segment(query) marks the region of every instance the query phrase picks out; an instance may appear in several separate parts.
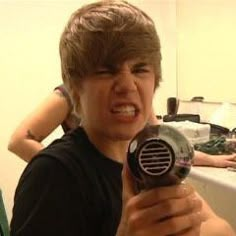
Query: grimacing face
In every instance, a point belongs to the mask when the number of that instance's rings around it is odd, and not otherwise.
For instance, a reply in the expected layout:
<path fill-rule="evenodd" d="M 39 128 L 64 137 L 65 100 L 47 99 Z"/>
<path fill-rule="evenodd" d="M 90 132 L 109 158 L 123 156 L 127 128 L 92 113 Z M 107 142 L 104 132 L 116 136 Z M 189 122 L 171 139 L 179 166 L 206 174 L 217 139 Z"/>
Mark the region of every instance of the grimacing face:
<path fill-rule="evenodd" d="M 153 66 L 142 60 L 141 59 L 125 61 L 120 67 L 114 68 L 116 67 L 105 66 L 99 69 L 93 74 L 84 79 L 79 87 L 77 87 L 82 121 L 82 125 L 85 129 L 88 135 L 101 142 L 103 137 L 105 143 L 107 139 L 116 141 L 121 140 L 130 140 L 138 131 L 142 129 L 147 122 L 151 111 L 154 90 L 155 76 Z"/>

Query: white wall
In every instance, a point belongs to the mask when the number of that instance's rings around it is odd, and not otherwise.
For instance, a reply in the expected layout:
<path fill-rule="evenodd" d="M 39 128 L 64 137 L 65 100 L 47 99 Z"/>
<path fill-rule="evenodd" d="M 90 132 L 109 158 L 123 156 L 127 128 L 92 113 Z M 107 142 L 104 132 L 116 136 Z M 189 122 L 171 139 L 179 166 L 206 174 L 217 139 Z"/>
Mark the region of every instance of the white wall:
<path fill-rule="evenodd" d="M 90 1 L 73 0 L 75 1 L 65 0 L 56 1 L 50 0 L 1 0 L 0 5 L 0 60 L 1 82 L 0 105 L 1 116 L 0 129 L 0 188 L 2 189 L 8 217 L 10 220 L 14 193 L 17 181 L 26 164 L 14 155 L 7 151 L 7 144 L 11 134 L 20 121 L 30 112 L 34 109 L 36 105 L 52 91 L 54 87 L 61 83 L 60 69 L 58 49 L 59 38 L 63 28 L 70 14 L 83 3 Z M 147 0 L 143 1 L 133 0 L 132 2 L 141 7 L 154 18 L 162 42 L 163 64 L 163 82 L 155 97 L 154 107 L 156 112 L 160 114 L 166 114 L 166 99 L 170 96 L 176 96 L 175 41 L 175 2 L 171 0 Z M 62 134 L 60 127 L 46 142 L 47 143 Z"/>
<path fill-rule="evenodd" d="M 236 103 L 235 88 L 236 66 L 235 68 L 236 52 L 235 42 L 236 40 L 236 13 L 235 15 L 236 4 L 236 0 L 177 0 L 177 19 L 178 33 L 177 62 L 178 68 L 177 72 L 178 84 L 178 95 L 181 99 L 188 100 L 195 96 L 205 96 L 205 101 L 216 102 L 232 102 Z M 224 86 L 222 90 L 222 83 Z"/>
<path fill-rule="evenodd" d="M 225 127 L 231 130 L 233 130 L 236 126 L 236 104 L 223 102 L 224 103 L 214 102 L 216 103 L 210 102 L 199 102 L 183 101 L 182 99 L 179 106 L 178 113 L 182 113 L 199 114 L 200 116 L 201 121 L 205 122 L 209 122 L 218 125 Z"/>

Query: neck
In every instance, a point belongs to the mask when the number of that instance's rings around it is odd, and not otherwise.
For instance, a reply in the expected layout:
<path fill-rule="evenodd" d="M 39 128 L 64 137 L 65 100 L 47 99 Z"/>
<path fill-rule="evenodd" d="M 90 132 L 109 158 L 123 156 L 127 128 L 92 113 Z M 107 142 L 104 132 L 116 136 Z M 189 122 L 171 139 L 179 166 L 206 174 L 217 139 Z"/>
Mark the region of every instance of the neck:
<path fill-rule="evenodd" d="M 127 153 L 128 147 L 129 142 L 125 141 L 116 141 L 111 144 L 113 145 L 108 145 L 106 142 L 106 145 L 101 145 L 97 146 L 97 147 L 104 155 L 113 160 L 120 163 L 123 163 Z"/>
<path fill-rule="evenodd" d="M 85 129 L 87 134 L 90 141 L 102 154 L 111 159 L 117 162 L 122 163 L 126 157 L 129 143 L 129 140 L 114 140 L 108 137 L 105 137 L 105 135 L 100 135 L 98 139 L 97 136 Z"/>

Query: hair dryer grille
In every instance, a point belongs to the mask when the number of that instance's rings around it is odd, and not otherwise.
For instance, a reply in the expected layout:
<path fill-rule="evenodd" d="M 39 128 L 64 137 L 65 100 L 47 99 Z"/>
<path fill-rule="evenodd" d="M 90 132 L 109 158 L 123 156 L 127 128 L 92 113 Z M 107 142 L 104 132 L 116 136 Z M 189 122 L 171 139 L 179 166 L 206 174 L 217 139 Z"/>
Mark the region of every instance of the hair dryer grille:
<path fill-rule="evenodd" d="M 190 171 L 194 152 L 193 153 L 193 148 L 185 136 L 176 129 L 165 124 L 159 124 L 161 125 L 147 126 L 136 135 L 131 141 L 128 148 L 127 157 L 127 163 L 136 183 L 137 192 L 141 191 L 144 189 L 149 189 L 160 186 L 166 186 L 180 183 L 187 176 Z"/>
<path fill-rule="evenodd" d="M 147 140 L 142 146 L 139 151 L 138 156 L 139 165 L 143 171 L 149 175 L 155 176 L 159 176 L 164 174 L 164 173 L 168 172 L 173 165 L 175 160 L 172 149 L 167 143 L 161 140 L 155 139 L 150 139 L 152 140 Z"/>

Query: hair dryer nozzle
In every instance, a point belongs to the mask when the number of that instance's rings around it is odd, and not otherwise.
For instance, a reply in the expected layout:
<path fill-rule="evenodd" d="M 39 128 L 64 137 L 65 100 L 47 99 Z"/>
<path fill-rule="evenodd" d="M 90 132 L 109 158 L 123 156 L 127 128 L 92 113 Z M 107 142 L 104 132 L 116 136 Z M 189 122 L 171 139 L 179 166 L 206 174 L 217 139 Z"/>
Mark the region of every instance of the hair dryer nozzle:
<path fill-rule="evenodd" d="M 176 184 L 180 183 L 189 173 L 193 157 L 193 148 L 185 136 L 176 129 L 170 126 L 163 124 L 159 125 L 151 126 L 146 127 L 136 135 L 130 143 L 127 156 L 128 165 L 138 185 L 138 189 L 147 189 L 155 187 Z"/>

